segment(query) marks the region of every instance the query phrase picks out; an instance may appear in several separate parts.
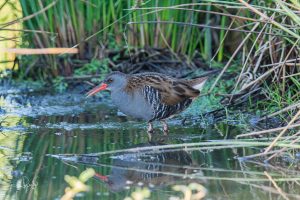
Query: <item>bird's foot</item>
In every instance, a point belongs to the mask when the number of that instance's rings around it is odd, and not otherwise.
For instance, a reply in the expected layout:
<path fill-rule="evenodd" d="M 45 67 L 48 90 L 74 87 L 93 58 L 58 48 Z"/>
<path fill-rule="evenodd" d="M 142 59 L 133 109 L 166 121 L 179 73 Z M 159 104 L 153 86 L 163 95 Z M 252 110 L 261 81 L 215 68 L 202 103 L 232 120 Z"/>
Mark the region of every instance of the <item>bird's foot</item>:
<path fill-rule="evenodd" d="M 149 143 L 150 142 L 152 142 L 153 138 L 153 134 L 148 132 L 147 130 L 148 136 Z"/>
<path fill-rule="evenodd" d="M 163 132 L 166 137 L 168 135 L 169 131 L 167 128 L 166 130 L 164 129 L 163 128 Z"/>
<path fill-rule="evenodd" d="M 167 128 L 163 128 L 163 132 L 165 136 L 167 136 L 169 132 L 169 129 Z"/>
<path fill-rule="evenodd" d="M 148 123 L 148 127 L 147 130 L 148 134 L 153 134 L 154 130 L 153 132 L 153 127 L 152 123 Z"/>
<path fill-rule="evenodd" d="M 153 130 L 153 126 L 152 123 L 148 123 L 148 127 L 147 130 L 149 141 L 152 141 L 152 137 L 154 132 Z"/>
<path fill-rule="evenodd" d="M 164 135 L 168 135 L 169 131 L 168 124 L 163 120 L 161 120 L 161 122 L 163 125 L 163 129 Z"/>

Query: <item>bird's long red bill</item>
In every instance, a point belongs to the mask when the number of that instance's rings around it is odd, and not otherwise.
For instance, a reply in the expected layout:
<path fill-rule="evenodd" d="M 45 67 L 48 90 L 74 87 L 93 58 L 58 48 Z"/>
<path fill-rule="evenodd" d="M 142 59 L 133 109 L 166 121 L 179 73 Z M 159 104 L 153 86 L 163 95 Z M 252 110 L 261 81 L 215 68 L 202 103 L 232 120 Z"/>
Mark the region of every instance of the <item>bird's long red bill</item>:
<path fill-rule="evenodd" d="M 92 96 L 101 91 L 106 89 L 108 85 L 104 83 L 103 83 L 99 86 L 97 86 L 88 92 L 86 97 L 88 97 Z"/>
<path fill-rule="evenodd" d="M 108 176 L 105 176 L 98 173 L 95 173 L 94 177 L 99 179 L 104 182 L 107 182 L 108 180 Z"/>

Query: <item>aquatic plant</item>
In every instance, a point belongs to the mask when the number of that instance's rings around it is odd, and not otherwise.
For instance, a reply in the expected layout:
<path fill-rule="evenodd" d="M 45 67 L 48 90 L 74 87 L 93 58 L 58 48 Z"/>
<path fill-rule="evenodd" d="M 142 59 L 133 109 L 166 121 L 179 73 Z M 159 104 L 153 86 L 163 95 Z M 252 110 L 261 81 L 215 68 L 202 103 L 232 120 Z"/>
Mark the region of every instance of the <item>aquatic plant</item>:
<path fill-rule="evenodd" d="M 187 186 L 183 185 L 175 185 L 173 186 L 173 190 L 177 191 L 181 191 L 184 195 L 184 200 L 199 200 L 203 199 L 206 195 L 207 191 L 205 187 L 200 184 L 196 183 L 191 183 Z M 173 197 L 174 199 L 177 197 Z"/>
<path fill-rule="evenodd" d="M 151 191 L 147 188 L 138 188 L 133 192 L 131 193 L 130 197 L 125 197 L 124 200 L 141 200 L 148 199 L 151 195 Z"/>
<path fill-rule="evenodd" d="M 84 183 L 94 176 L 95 172 L 94 169 L 90 168 L 88 169 L 87 169 L 80 174 L 78 178 L 74 176 L 65 175 L 65 180 L 70 186 L 65 189 L 65 193 L 62 197 L 61 200 L 72 200 L 75 196 L 77 194 L 81 192 L 87 192 L 89 189 L 89 187 Z"/>
<path fill-rule="evenodd" d="M 180 199 L 187 200 L 199 200 L 203 199 L 206 195 L 207 191 L 205 187 L 204 188 L 201 184 L 195 183 L 191 183 L 188 185 L 176 185 L 172 186 L 172 189 L 175 191 L 182 192 L 183 194 L 183 198 L 180 197 L 180 195 L 176 196 L 172 195 L 169 199 L 178 200 L 182 200 Z M 151 194 L 151 191 L 147 188 L 143 187 L 145 188 L 136 188 L 136 190 L 135 191 L 131 193 L 130 197 L 127 197 L 123 199 L 125 200 L 142 200 L 150 198 Z"/>

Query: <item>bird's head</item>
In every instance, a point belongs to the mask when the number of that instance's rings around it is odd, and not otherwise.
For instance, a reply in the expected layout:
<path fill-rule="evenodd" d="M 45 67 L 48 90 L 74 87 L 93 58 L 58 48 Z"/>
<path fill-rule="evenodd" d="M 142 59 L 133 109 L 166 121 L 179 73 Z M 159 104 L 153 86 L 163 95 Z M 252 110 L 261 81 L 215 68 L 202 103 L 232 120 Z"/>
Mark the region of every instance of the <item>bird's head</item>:
<path fill-rule="evenodd" d="M 123 73 L 119 72 L 113 72 L 109 74 L 108 74 L 102 82 L 101 84 L 95 87 L 87 93 L 87 97 L 93 96 L 94 95 L 99 92 L 103 90 L 107 90 L 114 91 L 122 88 L 126 86 L 127 79 L 127 75 Z"/>

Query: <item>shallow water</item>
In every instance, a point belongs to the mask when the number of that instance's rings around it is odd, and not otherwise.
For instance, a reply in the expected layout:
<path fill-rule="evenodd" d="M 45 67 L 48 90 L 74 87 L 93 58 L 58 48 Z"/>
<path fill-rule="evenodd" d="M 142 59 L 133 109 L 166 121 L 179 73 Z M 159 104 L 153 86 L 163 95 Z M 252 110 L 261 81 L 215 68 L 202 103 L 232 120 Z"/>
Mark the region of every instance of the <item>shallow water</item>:
<path fill-rule="evenodd" d="M 290 199 L 299 199 L 300 188 L 297 183 L 300 179 L 296 164 L 291 167 L 289 162 L 281 161 L 280 165 L 266 164 L 258 160 L 254 161 L 239 159 L 244 156 L 259 152 L 259 148 L 254 147 L 226 148 L 208 148 L 204 146 L 180 147 L 174 148 L 165 145 L 174 144 L 191 144 L 208 141 L 216 142 L 232 138 L 243 130 L 241 127 L 229 125 L 223 122 L 211 123 L 212 119 L 195 119 L 179 117 L 170 120 L 170 136 L 164 136 L 159 129 L 160 125 L 156 124 L 156 133 L 150 141 L 146 131 L 146 123 L 122 116 L 107 98 L 97 98 L 85 99 L 83 94 L 79 92 L 74 92 L 63 95 L 51 95 L 47 92 L 37 92 L 12 88 L 0 88 L 0 119 L 1 123 L 0 146 L 0 199 L 58 199 L 62 196 L 67 185 L 64 179 L 65 175 L 79 176 L 81 172 L 88 168 L 92 168 L 96 171 L 96 175 L 86 183 L 92 188 L 89 192 L 77 194 L 77 199 L 123 199 L 131 194 L 137 187 L 146 186 L 151 190 L 151 199 L 168 199 L 172 196 L 182 196 L 171 187 L 180 184 L 187 185 L 192 182 L 202 184 L 207 190 L 206 199 L 283 199 L 264 172 L 266 171 Z"/>

